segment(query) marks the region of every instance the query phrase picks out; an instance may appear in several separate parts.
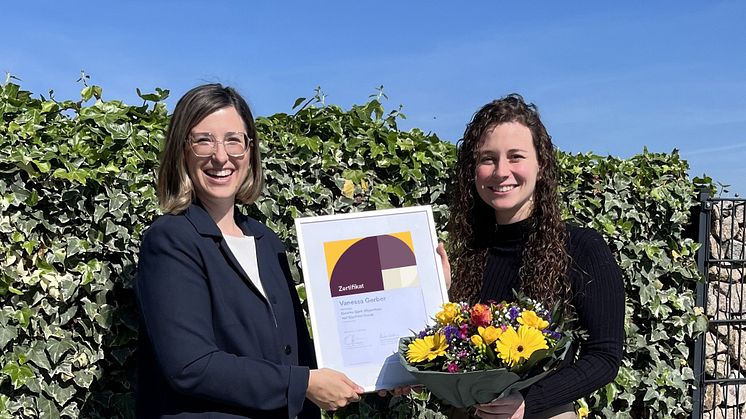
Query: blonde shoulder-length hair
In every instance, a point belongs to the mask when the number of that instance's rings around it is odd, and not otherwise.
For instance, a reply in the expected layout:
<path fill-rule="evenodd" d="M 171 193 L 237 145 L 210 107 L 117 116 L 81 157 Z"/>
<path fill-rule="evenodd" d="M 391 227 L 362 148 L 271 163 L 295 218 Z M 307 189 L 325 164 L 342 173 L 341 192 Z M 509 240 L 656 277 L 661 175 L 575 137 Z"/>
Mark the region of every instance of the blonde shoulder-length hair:
<path fill-rule="evenodd" d="M 250 171 L 236 193 L 236 202 L 243 204 L 251 204 L 259 197 L 263 187 L 263 176 L 259 143 L 253 116 L 247 103 L 235 89 L 217 84 L 206 84 L 191 89 L 179 100 L 169 123 L 165 144 L 161 157 L 157 185 L 157 195 L 161 210 L 165 213 L 177 214 L 183 212 L 196 198 L 194 187 L 186 168 L 186 153 L 190 151 L 188 141 L 191 130 L 204 118 L 216 111 L 228 107 L 233 107 L 244 121 L 248 142 Z"/>

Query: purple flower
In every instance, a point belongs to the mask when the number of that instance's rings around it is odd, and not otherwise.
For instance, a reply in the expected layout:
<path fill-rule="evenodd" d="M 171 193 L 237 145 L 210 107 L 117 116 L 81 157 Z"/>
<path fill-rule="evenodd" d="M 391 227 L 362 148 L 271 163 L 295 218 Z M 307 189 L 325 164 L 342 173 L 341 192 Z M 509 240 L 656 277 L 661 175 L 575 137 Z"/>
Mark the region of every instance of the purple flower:
<path fill-rule="evenodd" d="M 459 371 L 459 368 L 457 363 L 453 362 L 451 364 L 450 362 L 447 368 L 447 369 L 449 373 L 455 373 Z"/>
<path fill-rule="evenodd" d="M 464 358 L 468 356 L 468 351 L 464 350 L 462 350 L 457 353 L 458 358 Z"/>
<path fill-rule="evenodd" d="M 418 337 L 419 339 L 423 339 L 426 336 L 428 336 L 428 331 L 426 330 L 422 330 L 424 331 L 419 332 Z"/>
<path fill-rule="evenodd" d="M 519 315 L 518 309 L 514 306 L 511 306 L 509 310 L 509 316 L 511 321 L 515 321 L 515 320 Z"/>
<path fill-rule="evenodd" d="M 452 325 L 447 325 L 444 329 L 444 333 L 446 337 L 446 341 L 450 342 L 459 330 L 454 326 Z"/>

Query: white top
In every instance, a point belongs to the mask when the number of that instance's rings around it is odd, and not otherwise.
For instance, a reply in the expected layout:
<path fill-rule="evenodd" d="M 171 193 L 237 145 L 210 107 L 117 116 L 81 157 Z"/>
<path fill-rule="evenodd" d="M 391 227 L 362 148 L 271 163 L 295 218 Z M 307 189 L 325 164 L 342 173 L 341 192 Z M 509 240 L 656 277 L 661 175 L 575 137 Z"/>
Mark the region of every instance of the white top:
<path fill-rule="evenodd" d="M 253 236 L 241 236 L 241 237 L 225 235 L 223 236 L 231 251 L 236 258 L 247 275 L 252 282 L 266 299 L 266 294 L 264 290 L 260 279 L 258 265 L 255 240 Z"/>

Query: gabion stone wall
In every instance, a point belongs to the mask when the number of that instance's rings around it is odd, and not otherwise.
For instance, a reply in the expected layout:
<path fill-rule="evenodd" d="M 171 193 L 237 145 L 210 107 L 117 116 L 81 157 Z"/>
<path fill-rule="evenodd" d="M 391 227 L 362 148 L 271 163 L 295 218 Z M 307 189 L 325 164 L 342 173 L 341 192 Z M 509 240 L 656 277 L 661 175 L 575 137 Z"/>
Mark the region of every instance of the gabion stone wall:
<path fill-rule="evenodd" d="M 712 200 L 709 251 L 706 312 L 710 321 L 710 326 L 705 338 L 705 379 L 703 411 L 705 419 L 746 419 L 746 213 L 746 201 L 726 200 Z"/>

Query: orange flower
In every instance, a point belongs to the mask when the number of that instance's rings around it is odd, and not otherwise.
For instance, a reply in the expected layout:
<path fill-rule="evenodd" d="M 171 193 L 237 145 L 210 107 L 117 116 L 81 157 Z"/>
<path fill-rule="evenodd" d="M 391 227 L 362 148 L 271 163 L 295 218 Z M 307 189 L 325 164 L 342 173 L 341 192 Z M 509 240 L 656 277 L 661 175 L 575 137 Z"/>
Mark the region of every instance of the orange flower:
<path fill-rule="evenodd" d="M 492 318 L 492 314 L 489 306 L 482 304 L 475 304 L 471 309 L 470 313 L 471 317 L 471 323 L 475 326 L 487 326 L 491 324 Z"/>

